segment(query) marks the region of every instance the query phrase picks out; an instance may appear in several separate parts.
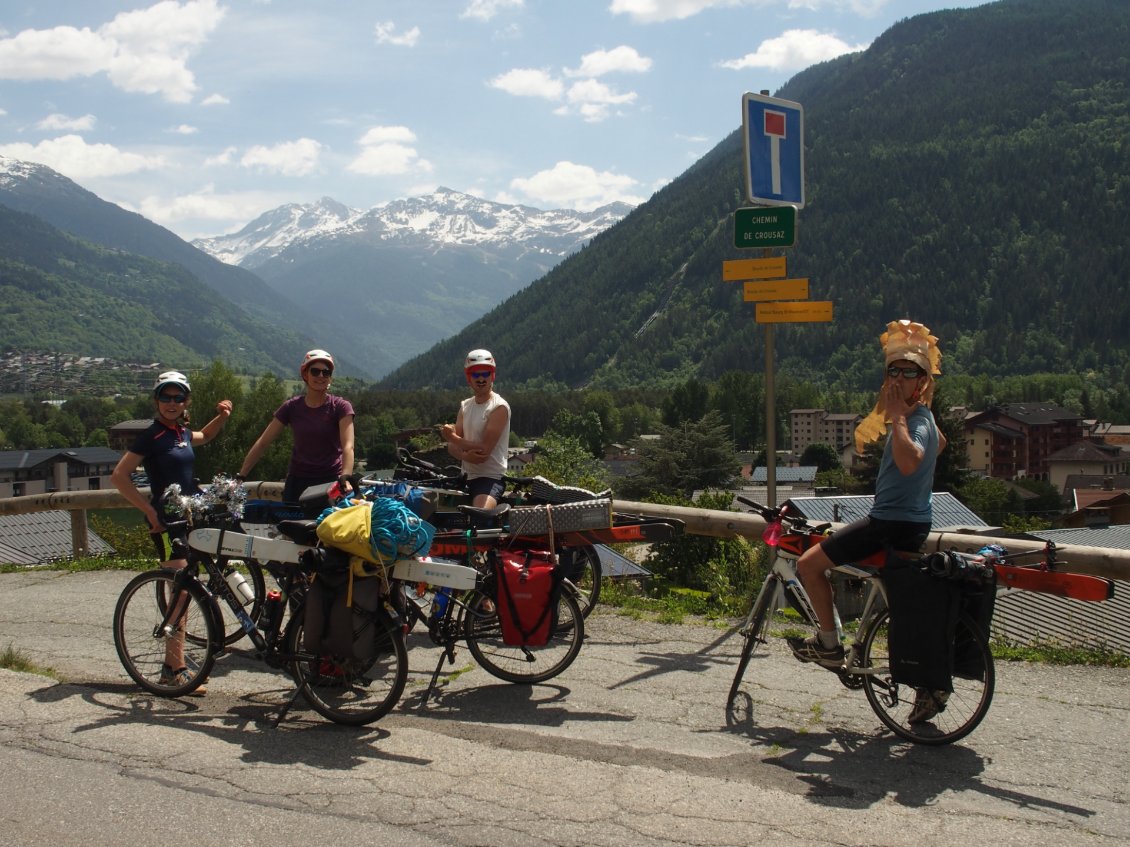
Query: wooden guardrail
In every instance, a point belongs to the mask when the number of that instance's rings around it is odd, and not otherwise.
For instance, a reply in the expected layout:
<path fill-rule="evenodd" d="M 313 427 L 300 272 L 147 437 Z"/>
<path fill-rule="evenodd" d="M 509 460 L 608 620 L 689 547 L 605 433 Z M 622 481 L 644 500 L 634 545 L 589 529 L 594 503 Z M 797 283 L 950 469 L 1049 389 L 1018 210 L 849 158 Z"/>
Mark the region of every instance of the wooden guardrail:
<path fill-rule="evenodd" d="M 70 511 L 73 555 L 80 556 L 86 553 L 87 526 L 86 511 L 90 509 L 133 508 L 116 490 L 62 492 L 0 499 L 0 515 L 5 515 L 58 510 Z M 639 514 L 651 517 L 676 519 L 683 522 L 687 534 L 721 537 L 742 536 L 758 540 L 766 524 L 761 517 L 751 513 L 722 511 L 619 500 L 614 500 L 613 509 L 618 512 Z M 1130 581 L 1130 551 L 1079 545 L 1056 546 L 1062 570 Z M 924 546 L 929 551 L 955 549 L 972 552 L 987 544 L 999 543 L 1011 552 L 1042 550 L 1045 542 L 1006 536 L 995 536 L 969 532 L 933 532 Z M 283 484 L 278 482 L 246 482 L 249 499 L 281 500 Z"/>

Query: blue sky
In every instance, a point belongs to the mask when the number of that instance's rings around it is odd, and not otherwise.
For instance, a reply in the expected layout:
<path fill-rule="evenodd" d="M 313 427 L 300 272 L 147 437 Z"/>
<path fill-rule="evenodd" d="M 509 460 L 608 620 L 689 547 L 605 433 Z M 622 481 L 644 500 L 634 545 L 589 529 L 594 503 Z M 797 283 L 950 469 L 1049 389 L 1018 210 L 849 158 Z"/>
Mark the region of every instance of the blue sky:
<path fill-rule="evenodd" d="M 896 21 L 935 9 L 978 6 L 983 0 L 386 0 L 133 0 L 6 0 L 0 8 L 0 155 L 45 163 L 99 195 L 189 238 L 235 231 L 265 210 L 327 196 L 362 210 L 442 186 L 503 202 L 587 210 L 614 200 L 641 203 L 740 126 L 742 93 L 776 89 L 809 65 L 864 48 Z"/>

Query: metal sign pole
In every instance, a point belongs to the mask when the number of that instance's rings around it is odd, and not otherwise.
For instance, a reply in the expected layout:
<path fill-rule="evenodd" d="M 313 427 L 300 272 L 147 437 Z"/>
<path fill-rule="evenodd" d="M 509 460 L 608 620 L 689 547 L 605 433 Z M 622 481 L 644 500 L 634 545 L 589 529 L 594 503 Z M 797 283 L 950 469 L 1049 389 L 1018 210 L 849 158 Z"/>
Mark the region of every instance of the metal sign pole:
<path fill-rule="evenodd" d="M 766 406 L 766 436 L 767 488 L 766 497 L 768 506 L 773 509 L 776 505 L 775 455 L 776 451 L 775 424 L 775 383 L 774 379 L 775 325 L 769 322 L 765 327 L 765 384 Z"/>

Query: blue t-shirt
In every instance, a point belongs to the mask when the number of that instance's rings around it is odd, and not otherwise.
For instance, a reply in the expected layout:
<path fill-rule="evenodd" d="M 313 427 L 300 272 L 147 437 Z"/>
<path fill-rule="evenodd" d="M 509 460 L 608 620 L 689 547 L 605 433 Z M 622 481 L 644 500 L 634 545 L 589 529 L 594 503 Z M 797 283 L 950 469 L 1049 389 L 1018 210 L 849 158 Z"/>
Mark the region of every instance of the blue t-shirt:
<path fill-rule="evenodd" d="M 870 516 L 881 519 L 930 523 L 932 519 L 932 493 L 934 472 L 939 443 L 938 430 L 931 412 L 926 406 L 919 404 L 907 417 L 908 432 L 912 441 L 924 450 L 924 456 L 916 470 L 908 475 L 903 475 L 895 464 L 893 456 L 893 437 L 888 435 L 876 483 L 876 494 Z"/>
<path fill-rule="evenodd" d="M 136 437 L 128 452 L 143 456 L 142 465 L 149 479 L 151 491 L 151 503 L 160 511 L 160 499 L 166 488 L 175 483 L 179 485 L 182 494 L 194 494 L 199 492 L 193 480 L 194 460 L 191 429 L 181 426 L 171 428 L 155 419 L 150 426 Z"/>

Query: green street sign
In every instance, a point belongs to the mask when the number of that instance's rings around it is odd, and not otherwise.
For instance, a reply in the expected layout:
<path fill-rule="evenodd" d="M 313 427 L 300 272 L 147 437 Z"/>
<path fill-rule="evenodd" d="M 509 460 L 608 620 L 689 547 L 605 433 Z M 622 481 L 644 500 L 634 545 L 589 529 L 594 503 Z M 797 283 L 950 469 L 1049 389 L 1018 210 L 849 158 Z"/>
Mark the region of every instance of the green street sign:
<path fill-rule="evenodd" d="M 741 248 L 792 247 L 795 243 L 796 219 L 797 207 L 791 206 L 742 208 L 735 210 L 735 236 L 734 247 Z"/>

